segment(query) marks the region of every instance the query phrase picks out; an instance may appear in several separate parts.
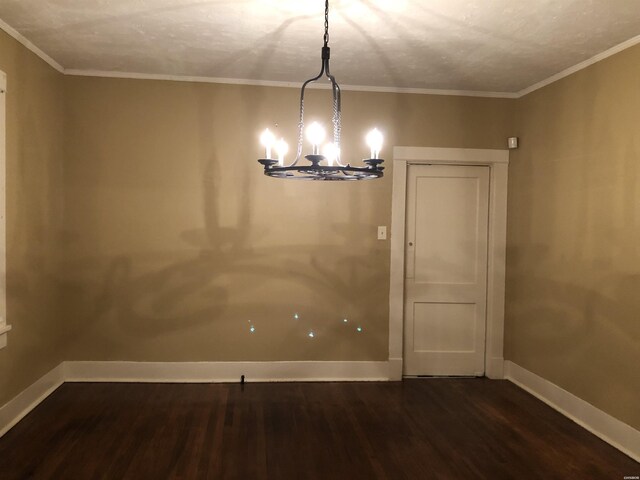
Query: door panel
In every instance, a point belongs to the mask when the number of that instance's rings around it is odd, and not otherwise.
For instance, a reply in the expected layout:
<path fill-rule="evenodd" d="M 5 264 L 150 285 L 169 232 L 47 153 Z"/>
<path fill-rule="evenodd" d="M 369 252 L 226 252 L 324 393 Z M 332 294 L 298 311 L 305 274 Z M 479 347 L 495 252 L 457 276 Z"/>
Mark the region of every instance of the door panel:
<path fill-rule="evenodd" d="M 478 178 L 416 177 L 416 204 L 423 207 L 416 210 L 415 241 L 412 249 L 415 275 L 415 281 L 419 283 L 456 284 L 467 284 L 476 283 L 477 270 L 476 272 L 477 245 L 475 241 L 477 225 L 476 201 L 478 186 Z M 447 235 L 434 235 L 433 231 L 440 232 L 447 232 Z M 449 201 L 445 209 L 443 201 Z"/>
<path fill-rule="evenodd" d="M 405 271 L 405 375 L 484 375 L 484 343 L 485 339 L 489 172 L 489 167 L 412 165 L 408 172 Z"/>
<path fill-rule="evenodd" d="M 440 350 L 455 352 L 473 352 L 475 348 L 476 318 L 476 304 L 438 303 L 414 303 L 414 352 L 432 352 Z"/>

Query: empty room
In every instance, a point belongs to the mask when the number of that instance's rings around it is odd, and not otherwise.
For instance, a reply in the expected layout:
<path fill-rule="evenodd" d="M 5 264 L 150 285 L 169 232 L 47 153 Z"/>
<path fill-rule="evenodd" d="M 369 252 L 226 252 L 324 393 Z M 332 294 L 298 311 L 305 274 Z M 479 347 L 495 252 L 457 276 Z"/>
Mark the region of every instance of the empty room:
<path fill-rule="evenodd" d="M 0 0 L 0 478 L 4 480 L 322 479 L 498 479 L 640 479 L 640 1 L 629 0 Z"/>

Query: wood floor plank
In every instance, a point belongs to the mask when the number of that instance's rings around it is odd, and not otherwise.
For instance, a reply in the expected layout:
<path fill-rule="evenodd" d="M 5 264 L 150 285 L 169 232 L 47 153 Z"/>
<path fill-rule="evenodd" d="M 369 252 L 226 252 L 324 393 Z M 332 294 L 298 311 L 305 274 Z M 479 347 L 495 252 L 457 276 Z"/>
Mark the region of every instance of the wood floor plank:
<path fill-rule="evenodd" d="M 3 480 L 90 479 L 234 479 L 367 479 L 567 479 L 619 479 L 640 474 L 640 465 L 510 382 L 481 379 L 417 379 L 394 383 L 308 383 L 240 384 L 64 384 L 0 440 L 0 476 Z"/>

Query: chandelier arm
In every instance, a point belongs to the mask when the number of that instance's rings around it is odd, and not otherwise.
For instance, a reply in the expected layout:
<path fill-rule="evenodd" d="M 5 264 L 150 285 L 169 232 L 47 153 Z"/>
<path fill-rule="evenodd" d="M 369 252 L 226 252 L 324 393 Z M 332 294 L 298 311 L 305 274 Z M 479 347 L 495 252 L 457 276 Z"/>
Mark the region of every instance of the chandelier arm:
<path fill-rule="evenodd" d="M 305 81 L 301 87 L 300 102 L 299 120 L 298 127 L 298 139 L 297 152 L 295 160 L 289 165 L 291 167 L 296 166 L 300 159 L 301 159 L 303 147 L 304 114 L 304 98 L 307 85 L 311 83 L 315 82 L 321 78 L 325 75 L 325 64 L 323 60 L 322 67 L 320 73 L 316 76 L 312 78 Z"/>

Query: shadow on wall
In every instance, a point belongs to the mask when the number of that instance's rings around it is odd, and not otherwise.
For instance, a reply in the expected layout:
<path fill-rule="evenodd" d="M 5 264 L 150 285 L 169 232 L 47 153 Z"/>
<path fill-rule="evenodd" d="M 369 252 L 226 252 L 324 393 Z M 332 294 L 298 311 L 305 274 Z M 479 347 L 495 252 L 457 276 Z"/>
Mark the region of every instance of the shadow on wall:
<path fill-rule="evenodd" d="M 184 231 L 180 237 L 196 254 L 182 261 L 174 261 L 182 254 L 116 256 L 104 268 L 102 285 L 80 282 L 71 285 L 76 304 L 74 338 L 99 326 L 106 333 L 117 330 L 124 345 L 142 339 L 161 338 L 181 332 L 201 332 L 215 335 L 208 343 L 211 347 L 224 349 L 220 342 L 237 341 L 236 348 L 251 347 L 242 343 L 248 334 L 262 335 L 269 344 L 263 345 L 262 356 L 300 357 L 300 348 L 290 348 L 291 344 L 312 334 L 316 344 L 305 344 L 306 355 L 326 357 L 327 342 L 349 342 L 355 333 L 369 336 L 368 344 L 354 343 L 351 355 L 377 356 L 386 349 L 386 295 L 388 291 L 385 266 L 387 261 L 385 252 L 357 255 L 351 253 L 350 245 L 357 245 L 360 235 L 357 224 L 333 224 L 327 226 L 344 239 L 344 246 L 328 245 L 288 245 L 269 247 L 253 247 L 249 239 L 255 238 L 247 207 L 239 228 L 216 227 L 214 209 L 207 208 L 207 228 Z M 78 268 L 92 270 L 105 262 L 101 259 L 90 259 Z M 208 182 L 206 205 L 211 206 L 215 191 Z M 333 345 L 333 354 L 340 354 L 339 345 Z M 261 230 L 259 236 L 269 236 L 269 231 Z M 236 351 L 234 357 L 242 357 L 243 353 Z"/>
<path fill-rule="evenodd" d="M 181 232 L 172 240 L 165 240 L 160 249 L 145 246 L 158 244 L 152 233 L 140 228 L 140 239 L 131 247 L 136 253 L 94 257 L 70 256 L 61 285 L 63 315 L 69 319 L 68 343 L 74 359 L 163 360 L 293 360 L 334 359 L 387 360 L 388 301 L 388 253 L 384 245 L 376 243 L 374 220 L 377 206 L 363 202 L 372 194 L 362 185 L 330 185 L 289 182 L 265 178 L 257 161 L 223 162 L 220 143 L 236 143 L 224 137 L 227 127 L 218 124 L 226 119 L 215 114 L 210 95 L 202 93 L 197 122 L 200 141 L 195 154 L 201 165 L 203 226 L 179 230 L 175 210 L 165 213 L 168 231 Z M 136 195 L 143 196 L 145 204 L 132 206 L 134 213 L 115 213 L 130 219 L 140 214 L 140 225 L 145 225 L 143 216 L 159 206 L 150 205 L 144 189 L 136 188 Z M 254 141 L 252 128 L 242 128 L 240 144 L 251 145 Z M 250 118 L 259 107 L 247 101 L 244 115 Z M 70 240 L 83 242 L 80 228 L 77 223 Z M 108 195 L 122 196 L 129 193 L 119 184 Z M 190 215 L 193 204 L 180 204 L 180 214 Z M 86 219 L 100 213 L 83 210 Z M 312 194 L 303 201 L 310 190 L 330 196 Z M 108 237 L 116 234 L 101 226 Z"/>

